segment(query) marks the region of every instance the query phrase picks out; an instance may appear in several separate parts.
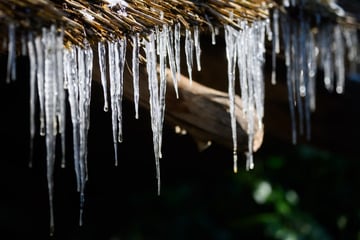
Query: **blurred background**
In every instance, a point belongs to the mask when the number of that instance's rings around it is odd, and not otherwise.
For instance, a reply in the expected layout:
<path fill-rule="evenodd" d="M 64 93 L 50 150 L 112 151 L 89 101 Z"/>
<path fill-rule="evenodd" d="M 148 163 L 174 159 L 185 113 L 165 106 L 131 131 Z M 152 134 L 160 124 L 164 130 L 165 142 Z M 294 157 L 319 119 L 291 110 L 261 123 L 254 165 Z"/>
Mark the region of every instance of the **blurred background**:
<path fill-rule="evenodd" d="M 76 182 L 72 159 L 71 121 L 68 121 L 67 146 L 67 167 L 62 169 L 58 160 L 55 172 L 55 239 L 98 239 L 113 240 L 128 239 L 132 240 L 153 239 L 280 239 L 285 240 L 308 239 L 360 239 L 360 181 L 359 140 L 360 132 L 359 83 L 347 79 L 345 94 L 337 95 L 323 90 L 323 84 L 318 84 L 317 110 L 312 116 L 313 135 L 309 142 L 300 136 L 297 146 L 291 143 L 291 128 L 284 75 L 285 71 L 279 62 L 278 85 L 272 86 L 267 76 L 264 123 L 265 133 L 263 145 L 254 155 L 256 168 L 248 173 L 245 169 L 245 157 L 239 152 L 239 172 L 235 175 L 232 170 L 232 151 L 214 143 L 204 151 L 199 152 L 194 139 L 188 135 L 177 135 L 173 127 L 165 124 L 163 140 L 163 158 L 161 162 L 161 195 L 157 197 L 155 167 L 149 112 L 142 109 L 138 121 L 134 117 L 133 103 L 125 100 L 123 104 L 123 118 L 124 142 L 119 145 L 119 166 L 115 168 L 113 151 L 110 113 L 103 112 L 102 88 L 94 81 L 93 86 L 88 154 L 89 180 L 86 186 L 86 197 L 83 226 L 79 228 L 79 196 L 76 190 Z M 29 96 L 28 63 L 26 58 L 18 58 L 18 79 L 10 84 L 5 83 L 6 56 L 0 56 L 0 137 L 1 141 L 0 176 L 0 239 L 49 239 L 49 214 L 45 162 L 45 139 L 36 134 L 33 168 L 28 168 L 29 154 Z M 205 36 L 202 60 L 203 72 L 194 72 L 194 78 L 201 83 L 226 91 L 227 85 L 224 43 L 219 40 L 217 46 L 212 46 L 210 37 Z M 267 64 L 266 72 L 272 67 Z"/>

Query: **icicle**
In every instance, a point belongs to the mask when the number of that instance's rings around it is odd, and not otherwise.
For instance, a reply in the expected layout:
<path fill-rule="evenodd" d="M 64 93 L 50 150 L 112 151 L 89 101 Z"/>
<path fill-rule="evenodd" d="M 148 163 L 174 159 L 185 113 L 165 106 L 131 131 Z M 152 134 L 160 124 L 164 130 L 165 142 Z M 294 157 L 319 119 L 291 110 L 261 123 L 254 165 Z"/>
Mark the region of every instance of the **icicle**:
<path fill-rule="evenodd" d="M 194 42 L 191 35 L 191 31 L 188 29 L 186 29 L 185 32 L 185 52 L 187 65 L 189 78 L 190 82 L 190 86 L 192 83 L 192 74 L 193 58 L 193 54 Z"/>
<path fill-rule="evenodd" d="M 236 174 L 237 170 L 237 133 L 236 126 L 235 103 L 235 78 L 236 56 L 236 47 L 237 33 L 235 29 L 228 25 L 224 26 L 225 31 L 226 53 L 228 65 L 228 86 L 229 102 L 230 110 L 231 124 L 233 144 L 233 170 Z"/>
<path fill-rule="evenodd" d="M 65 168 L 66 163 L 65 158 L 66 160 L 66 130 L 65 132 L 66 126 L 66 99 L 65 95 L 64 76 L 63 50 L 63 30 L 56 38 L 56 65 L 57 73 L 56 71 L 57 85 L 57 108 L 58 106 L 57 112 L 57 116 L 59 128 L 59 132 L 61 135 L 61 148 L 62 152 L 61 165 L 62 168 Z"/>
<path fill-rule="evenodd" d="M 117 107 L 116 100 L 116 88 L 115 69 L 115 52 L 116 50 L 115 43 L 109 41 L 108 44 L 108 54 L 109 62 L 108 60 L 109 67 L 110 87 L 111 110 L 112 114 L 112 122 L 113 140 L 114 148 L 115 162 L 115 166 L 119 165 L 118 164 L 118 149 L 117 145 L 118 125 Z"/>
<path fill-rule="evenodd" d="M 79 163 L 80 177 L 80 210 L 79 225 L 82 226 L 82 218 L 85 198 L 84 190 L 85 192 L 85 185 L 88 177 L 87 162 L 87 142 L 88 132 L 90 124 L 90 112 L 91 90 L 93 55 L 93 53 L 91 48 L 86 41 L 85 44 L 85 49 L 77 48 L 78 68 L 79 90 L 79 110 L 78 114 L 79 128 L 79 133 L 80 139 L 79 143 L 80 155 Z"/>
<path fill-rule="evenodd" d="M 8 28 L 8 58 L 7 69 L 6 82 L 9 83 L 10 83 L 11 79 L 14 80 L 16 79 L 16 28 L 14 23 L 9 23 Z"/>
<path fill-rule="evenodd" d="M 149 41 L 145 41 L 145 51 L 147 62 L 146 66 L 148 75 L 148 79 L 150 96 L 150 105 L 151 123 L 153 134 L 154 153 L 155 157 L 158 194 L 160 194 L 160 159 L 159 152 L 160 154 L 159 145 L 159 124 L 161 117 L 160 118 L 159 95 L 159 91 L 157 75 L 156 68 L 156 57 L 155 38 L 154 33 L 150 33 L 148 37 Z"/>
<path fill-rule="evenodd" d="M 291 42 L 290 33 L 290 27 L 288 22 L 289 20 L 285 15 L 281 15 L 281 21 L 283 37 L 284 41 L 285 63 L 287 71 L 287 77 L 286 75 L 288 92 L 288 97 L 290 112 L 291 121 L 292 133 L 292 140 L 293 144 L 296 144 L 297 140 L 296 122 L 295 115 L 295 104 L 293 87 L 291 69 L 291 45 L 290 40 Z"/>
<path fill-rule="evenodd" d="M 23 56 L 27 56 L 27 42 L 26 35 L 27 34 L 23 33 L 21 35 L 21 55 Z"/>
<path fill-rule="evenodd" d="M 133 82 L 134 94 L 135 114 L 135 118 L 138 119 L 138 115 L 139 95 L 139 44 L 140 46 L 139 37 L 139 33 L 134 34 L 136 35 L 132 35 L 133 48 L 132 57 L 132 66 Z"/>
<path fill-rule="evenodd" d="M 327 25 L 320 29 L 319 39 L 320 50 L 321 56 L 321 62 L 324 72 L 324 80 L 325 86 L 328 91 L 333 91 L 334 83 L 334 75 L 333 66 L 334 68 L 332 52 L 333 44 L 332 38 L 333 34 L 333 28 L 331 25 Z"/>
<path fill-rule="evenodd" d="M 29 167 L 32 167 L 33 157 L 33 148 L 35 133 L 35 112 L 36 90 L 36 69 L 37 59 L 35 49 L 34 39 L 32 33 L 29 33 L 27 42 L 28 48 L 28 52 L 30 63 L 30 150 Z"/>
<path fill-rule="evenodd" d="M 273 11 L 273 33 L 274 35 L 272 39 L 272 69 L 271 82 L 272 84 L 276 84 L 276 55 L 280 53 L 279 28 L 279 14 L 278 9 L 275 8 Z"/>
<path fill-rule="evenodd" d="M 173 33 L 172 29 L 164 25 L 163 28 L 163 32 L 165 29 L 166 33 L 166 46 L 168 58 L 170 69 L 172 76 L 174 86 L 176 97 L 177 98 L 179 98 L 178 89 L 178 83 L 176 73 L 176 61 L 174 55 L 174 47 L 173 49 L 174 44 Z"/>
<path fill-rule="evenodd" d="M 181 57 L 180 53 L 181 45 L 181 34 L 180 23 L 176 23 L 174 29 L 174 39 L 175 57 L 176 68 L 177 74 L 177 78 L 176 82 L 178 83 L 180 80 L 180 73 L 181 75 L 180 66 L 180 61 Z"/>
<path fill-rule="evenodd" d="M 239 24 L 241 29 L 244 29 L 241 31 L 239 31 L 239 39 L 237 42 L 238 46 L 237 47 L 237 54 L 238 60 L 237 60 L 239 72 L 240 91 L 243 107 L 243 114 L 245 115 L 247 114 L 248 104 L 248 100 L 249 96 L 248 93 L 247 72 L 248 68 L 247 70 L 246 62 L 248 51 L 247 43 L 245 40 L 245 35 L 248 29 L 248 25 L 244 22 L 240 22 Z"/>
<path fill-rule="evenodd" d="M 345 65 L 344 61 L 345 57 L 345 47 L 344 40 L 343 38 L 341 29 L 339 25 L 334 26 L 334 36 L 335 46 L 334 51 L 335 65 L 337 81 L 336 86 L 336 91 L 338 94 L 342 94 L 344 89 L 345 79 Z"/>
<path fill-rule="evenodd" d="M 74 167 L 76 175 L 77 190 L 79 193 L 81 189 L 81 185 L 80 168 L 79 169 L 80 162 L 80 130 L 79 115 L 78 117 L 79 111 L 79 85 L 77 55 L 77 51 L 76 47 L 72 46 L 64 51 L 64 69 L 65 81 L 69 84 L 67 85 L 68 95 L 68 99 L 70 106 L 70 111 L 73 133 L 73 149 Z"/>
<path fill-rule="evenodd" d="M 104 42 L 98 42 L 98 51 L 99 65 L 101 76 L 101 82 L 103 90 L 104 100 L 104 111 L 107 112 L 108 110 L 108 96 L 107 89 L 106 70 L 107 70 L 106 65 L 106 48 Z"/>
<path fill-rule="evenodd" d="M 44 95 L 44 54 L 43 49 L 44 51 L 43 42 L 41 36 L 37 36 L 35 39 L 35 47 L 37 59 L 36 77 L 37 81 L 38 94 L 40 107 L 40 134 L 41 136 L 45 136 L 45 111 L 44 100 L 45 102 Z"/>
<path fill-rule="evenodd" d="M 49 195 L 50 215 L 50 234 L 52 234 L 54 230 L 53 202 L 54 174 L 55 159 L 56 137 L 56 93 L 57 89 L 56 74 L 56 30 L 55 26 L 51 26 L 51 28 L 49 31 L 45 30 L 43 31 L 44 47 L 45 47 L 44 52 L 45 52 L 44 59 L 44 67 L 45 77 L 44 81 L 45 97 L 45 109 L 46 131 L 47 173 L 47 178 Z"/>
<path fill-rule="evenodd" d="M 196 25 L 194 27 L 194 41 L 196 57 L 197 66 L 197 70 L 200 71 L 201 71 L 201 62 L 200 60 L 201 52 L 199 32 L 199 27 L 200 26 Z"/>
<path fill-rule="evenodd" d="M 308 67 L 309 81 L 307 89 L 308 89 L 308 93 L 310 100 L 310 109 L 311 111 L 315 111 L 316 105 L 316 82 L 317 64 L 318 48 L 316 47 L 314 37 L 312 32 L 310 32 L 309 35 L 307 42 L 308 42 L 307 47 L 308 55 L 307 63 Z"/>
<path fill-rule="evenodd" d="M 347 58 L 349 62 L 349 72 L 352 73 L 356 73 L 356 68 L 358 63 L 358 59 L 357 59 L 360 54 L 359 53 L 359 45 L 358 34 L 357 29 L 353 28 L 344 28 L 343 31 L 345 39 L 345 41 L 347 49 Z"/>
<path fill-rule="evenodd" d="M 123 141 L 122 124 L 122 109 L 123 89 L 123 76 L 125 67 L 126 49 L 127 44 L 126 39 L 125 37 L 124 39 L 120 39 L 118 43 L 118 52 L 119 56 L 118 60 L 119 77 L 116 91 L 117 99 L 118 123 L 118 142 L 122 142 Z"/>

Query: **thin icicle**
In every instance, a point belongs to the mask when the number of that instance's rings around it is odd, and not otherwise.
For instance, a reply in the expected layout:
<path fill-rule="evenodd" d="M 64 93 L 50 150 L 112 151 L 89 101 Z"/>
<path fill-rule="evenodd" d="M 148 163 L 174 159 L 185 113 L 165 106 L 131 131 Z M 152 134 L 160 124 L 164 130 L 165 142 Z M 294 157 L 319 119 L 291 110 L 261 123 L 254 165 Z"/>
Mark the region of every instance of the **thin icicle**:
<path fill-rule="evenodd" d="M 107 70 L 106 65 L 106 47 L 104 43 L 105 42 L 98 42 L 98 53 L 99 65 L 101 76 L 101 82 L 103 90 L 104 100 L 104 111 L 107 112 L 109 107 L 108 106 L 108 96 L 107 89 L 106 70 Z"/>
<path fill-rule="evenodd" d="M 85 48 L 83 49 L 78 48 L 77 52 L 78 54 L 78 68 L 79 90 L 79 111 L 78 115 L 79 123 L 79 131 L 80 140 L 79 144 L 80 152 L 80 159 L 79 163 L 80 175 L 80 210 L 79 225 L 82 226 L 82 218 L 85 198 L 84 190 L 85 192 L 85 185 L 88 178 L 87 161 L 87 146 L 88 132 L 90 124 L 90 113 L 91 91 L 92 74 L 93 58 L 93 53 L 91 48 L 85 41 Z"/>
<path fill-rule="evenodd" d="M 334 51 L 335 66 L 336 71 L 335 71 L 337 79 L 336 86 L 336 91 L 338 94 L 342 94 L 344 90 L 345 80 L 345 64 L 344 59 L 345 61 L 345 46 L 341 28 L 338 24 L 334 28 L 334 41 L 335 46 Z"/>
<path fill-rule="evenodd" d="M 190 82 L 190 86 L 192 83 L 192 74 L 193 58 L 194 42 L 192 38 L 191 31 L 192 30 L 186 29 L 185 32 L 185 51 L 187 66 L 188 70 L 188 74 Z"/>
<path fill-rule="evenodd" d="M 36 91 L 36 70 L 37 60 L 33 35 L 34 34 L 30 33 L 29 32 L 27 42 L 28 48 L 28 52 L 30 63 L 30 150 L 29 167 L 32 167 L 33 159 L 33 149 L 35 134 L 35 113 Z"/>
<path fill-rule="evenodd" d="M 56 30 L 55 26 L 51 26 L 51 30 L 43 30 L 43 36 L 45 49 L 44 62 L 44 67 L 45 77 L 44 81 L 45 97 L 45 108 L 46 130 L 46 142 L 47 176 L 48 188 L 49 194 L 50 216 L 50 234 L 54 233 L 54 220 L 53 203 L 54 175 L 55 159 L 56 137 L 56 99 L 57 84 L 56 79 L 56 40 L 55 36 L 56 34 Z"/>
<path fill-rule="evenodd" d="M 309 81 L 307 89 L 308 89 L 308 93 L 310 100 L 310 109 L 311 111 L 315 111 L 316 107 L 316 83 L 317 63 L 318 49 L 315 44 L 314 36 L 312 32 L 310 32 L 309 35 L 307 47 L 308 55 L 307 63 L 308 67 Z"/>
<path fill-rule="evenodd" d="M 288 97 L 290 113 L 291 120 L 292 136 L 292 143 L 296 145 L 297 139 L 296 122 L 295 113 L 295 109 L 294 90 L 292 81 L 291 66 L 291 45 L 290 40 L 291 42 L 290 33 L 290 27 L 288 21 L 289 20 L 286 15 L 281 15 L 281 22 L 283 37 L 284 42 L 285 62 L 287 74 L 286 78 L 288 91 Z"/>
<path fill-rule="evenodd" d="M 165 25 L 163 27 L 163 32 L 165 29 L 166 33 L 166 46 L 168 58 L 170 69 L 172 76 L 174 86 L 176 97 L 177 98 L 179 98 L 178 87 L 178 83 L 176 73 L 176 62 L 174 54 L 174 44 L 173 33 L 172 29 Z"/>
<path fill-rule="evenodd" d="M 24 33 L 21 34 L 21 40 L 20 38 L 21 44 L 21 55 L 23 56 L 27 56 L 27 35 Z"/>
<path fill-rule="evenodd" d="M 201 53 L 200 40 L 199 31 L 199 27 L 200 26 L 196 25 L 194 27 L 194 41 L 196 57 L 197 66 L 197 70 L 200 71 L 201 71 L 201 63 L 200 59 Z"/>
<path fill-rule="evenodd" d="M 139 37 L 139 33 L 134 34 L 136 35 L 132 35 L 133 48 L 132 55 L 132 66 L 133 82 L 134 96 L 135 114 L 135 118 L 138 119 L 139 113 L 138 109 L 139 101 L 139 44 L 140 46 Z"/>
<path fill-rule="evenodd" d="M 117 144 L 118 126 L 117 120 L 118 118 L 117 114 L 116 93 L 116 89 L 115 70 L 115 43 L 108 41 L 108 55 L 109 61 L 108 59 L 109 68 L 110 88 L 111 109 L 112 117 L 112 124 L 113 140 L 114 148 L 115 162 L 115 166 L 119 165 L 118 164 L 118 148 Z"/>
<path fill-rule="evenodd" d="M 156 69 L 156 55 L 155 38 L 154 33 L 150 33 L 148 37 L 148 41 L 144 41 L 145 47 L 145 51 L 147 62 L 146 66 L 148 75 L 148 79 L 150 98 L 150 105 L 151 123 L 153 134 L 154 155 L 155 157 L 156 171 L 158 191 L 158 194 L 160 194 L 160 160 L 159 151 L 160 153 L 159 146 L 159 126 L 160 118 L 159 95 L 159 91 L 157 74 Z"/>
<path fill-rule="evenodd" d="M 180 73 L 181 75 L 180 66 L 180 61 L 181 57 L 180 53 L 181 45 L 181 27 L 180 23 L 176 23 L 174 29 L 174 41 L 175 55 L 175 59 L 177 76 L 176 81 L 177 83 L 180 82 Z"/>
<path fill-rule="evenodd" d="M 64 72 L 65 80 L 68 84 L 67 85 L 68 95 L 68 99 L 70 106 L 70 111 L 73 133 L 73 148 L 74 168 L 76 176 L 77 187 L 77 191 L 80 192 L 81 188 L 80 163 L 80 126 L 78 114 L 79 112 L 79 85 L 77 55 L 77 48 L 74 46 L 64 50 Z"/>
<path fill-rule="evenodd" d="M 44 104 L 45 100 L 44 95 L 44 50 L 42 38 L 41 36 L 37 36 L 35 39 L 35 45 L 37 60 L 36 76 L 37 82 L 38 93 L 40 109 L 40 134 L 41 136 L 45 136 L 45 108 Z"/>
<path fill-rule="evenodd" d="M 9 23 L 8 28 L 8 60 L 7 65 L 6 82 L 9 83 L 10 83 L 11 80 L 15 80 L 16 78 L 16 30 L 15 23 Z"/>
<path fill-rule="evenodd" d="M 272 69 L 271 82 L 272 84 L 276 84 L 276 57 L 280 52 L 279 30 L 279 13 L 277 8 L 276 7 L 273 11 L 273 22 L 272 20 L 273 26 L 273 35 L 274 35 L 272 39 Z"/>
<path fill-rule="evenodd" d="M 227 73 L 228 71 L 228 86 L 229 102 L 230 110 L 231 124 L 233 144 L 233 170 L 236 174 L 237 172 L 237 134 L 236 124 L 235 105 L 235 79 L 236 57 L 236 47 L 237 33 L 235 29 L 228 25 L 224 26 L 225 31 L 226 53 L 227 60 L 228 64 Z"/>
<path fill-rule="evenodd" d="M 57 116 L 59 128 L 59 132 L 61 136 L 61 148 L 62 152 L 61 165 L 62 168 L 65 168 L 66 164 L 66 141 L 65 143 L 66 137 L 66 98 L 64 82 L 64 74 L 63 51 L 63 31 L 61 31 L 56 38 L 56 67 L 57 73 L 56 71 L 57 85 Z"/>

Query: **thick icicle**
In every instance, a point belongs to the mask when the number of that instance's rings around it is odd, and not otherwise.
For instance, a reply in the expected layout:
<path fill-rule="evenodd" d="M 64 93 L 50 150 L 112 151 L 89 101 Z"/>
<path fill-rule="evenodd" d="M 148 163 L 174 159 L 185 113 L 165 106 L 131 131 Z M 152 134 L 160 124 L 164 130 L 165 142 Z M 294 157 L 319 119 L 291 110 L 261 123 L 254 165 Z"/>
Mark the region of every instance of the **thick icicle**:
<path fill-rule="evenodd" d="M 135 33 L 137 34 L 132 35 L 133 48 L 132 55 L 132 66 L 133 82 L 134 96 L 135 114 L 135 118 L 138 119 L 139 113 L 138 115 L 139 95 L 139 47 L 140 43 L 139 40 L 139 33 Z"/>
<path fill-rule="evenodd" d="M 114 148 L 115 162 L 115 166 L 119 165 L 118 164 L 118 148 L 117 144 L 118 130 L 118 122 L 116 98 L 116 88 L 117 90 L 115 75 L 116 75 L 115 70 L 115 55 L 116 47 L 114 42 L 109 41 L 108 44 L 108 54 L 109 62 L 108 60 L 109 67 L 110 89 L 111 108 L 112 118 L 112 124 L 113 140 Z"/>
<path fill-rule="evenodd" d="M 51 30 L 43 30 L 43 36 L 45 49 L 44 50 L 45 53 L 44 58 L 44 67 L 45 77 L 44 81 L 45 97 L 45 109 L 46 131 L 46 148 L 47 152 L 46 157 L 47 161 L 47 178 L 49 195 L 50 215 L 50 234 L 52 234 L 54 230 L 54 222 L 53 203 L 54 175 L 55 159 L 56 137 L 56 131 L 57 127 L 56 120 L 56 93 L 57 89 L 56 74 L 56 30 L 55 26 L 51 26 Z"/>
<path fill-rule="evenodd" d="M 228 86 L 229 102 L 230 108 L 231 126 L 232 130 L 233 148 L 233 170 L 236 174 L 237 170 L 237 133 L 236 126 L 235 103 L 235 79 L 236 57 L 236 49 L 237 33 L 235 29 L 228 25 L 224 26 L 225 31 L 226 53 L 228 64 L 228 69 L 227 67 L 228 75 Z"/>
<path fill-rule="evenodd" d="M 194 41 L 196 57 L 197 66 L 197 70 L 200 71 L 201 71 L 201 63 L 200 58 L 201 54 L 200 39 L 199 31 L 199 27 L 200 26 L 196 25 L 194 27 Z"/>
<path fill-rule="evenodd" d="M 104 42 L 98 42 L 98 55 L 99 65 L 101 77 L 101 82 L 103 90 L 104 100 L 104 111 L 107 112 L 108 110 L 108 96 L 107 89 L 106 70 L 107 70 L 106 65 L 106 48 Z"/>
<path fill-rule="evenodd" d="M 123 79 L 125 66 L 126 54 L 126 47 L 127 45 L 126 38 L 118 40 L 118 46 L 117 44 L 118 50 L 118 59 L 116 59 L 118 71 L 116 71 L 116 74 L 118 74 L 117 81 L 117 87 L 116 91 L 117 99 L 117 108 L 118 114 L 117 112 L 118 120 L 118 142 L 122 142 L 123 141 L 122 124 L 122 109 L 123 89 Z"/>
<path fill-rule="evenodd" d="M 192 83 L 192 74 L 193 58 L 194 42 L 192 38 L 191 31 L 192 30 L 186 29 L 185 32 L 185 51 L 187 66 L 188 70 L 188 74 L 190 82 L 190 86 Z"/>
<path fill-rule="evenodd" d="M 85 185 L 88 177 L 87 170 L 87 142 L 88 132 L 90 124 L 90 111 L 91 89 L 93 58 L 93 53 L 91 48 L 85 41 L 85 49 L 77 49 L 78 66 L 79 92 L 79 110 L 78 114 L 79 124 L 79 133 L 80 139 L 79 143 L 80 155 L 79 163 L 80 177 L 80 212 L 79 225 L 82 226 L 82 217 L 84 205 L 85 197 L 84 198 Z"/>
<path fill-rule="evenodd" d="M 36 70 L 37 60 L 35 48 L 34 39 L 32 33 L 29 33 L 28 36 L 27 42 L 28 48 L 28 52 L 30 63 L 30 150 L 29 167 L 32 167 L 33 157 L 33 148 L 35 133 L 35 113 L 36 91 Z"/>
<path fill-rule="evenodd" d="M 16 78 L 16 30 L 15 23 L 9 23 L 8 28 L 8 60 L 7 65 L 6 82 L 9 83 L 10 83 L 11 80 L 15 80 Z"/>
<path fill-rule="evenodd" d="M 145 47 L 145 51 L 147 62 L 146 66 L 148 75 L 148 79 L 150 98 L 150 105 L 151 123 L 153 134 L 154 154 L 155 158 L 158 193 L 160 195 L 160 159 L 159 152 L 160 154 L 159 145 L 159 123 L 161 118 L 160 116 L 159 93 L 158 81 L 156 69 L 156 55 L 155 38 L 154 33 L 150 33 L 148 37 L 148 41 L 144 41 Z"/>
<path fill-rule="evenodd" d="M 159 54 L 160 72 L 160 79 L 159 100 L 159 114 L 158 126 L 159 154 L 159 158 L 162 158 L 162 134 L 163 124 L 165 113 L 165 104 L 166 82 L 166 63 L 168 39 L 168 28 L 165 24 L 160 34 L 160 39 L 158 39 L 159 43 L 160 51 L 159 49 L 160 56 Z"/>

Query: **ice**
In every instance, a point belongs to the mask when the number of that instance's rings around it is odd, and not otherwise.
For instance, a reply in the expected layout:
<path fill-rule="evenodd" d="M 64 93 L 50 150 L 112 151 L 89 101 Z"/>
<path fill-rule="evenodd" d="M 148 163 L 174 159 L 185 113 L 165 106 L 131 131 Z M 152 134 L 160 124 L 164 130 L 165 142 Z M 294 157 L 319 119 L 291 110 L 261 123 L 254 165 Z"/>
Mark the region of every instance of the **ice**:
<path fill-rule="evenodd" d="M 201 71 L 201 63 L 200 59 L 201 53 L 200 40 L 199 31 L 199 27 L 200 26 L 196 25 L 194 27 L 194 41 L 196 57 L 197 69 L 199 71 Z"/>
<path fill-rule="evenodd" d="M 57 87 L 57 110 L 58 130 L 61 135 L 61 146 L 62 154 L 61 163 L 61 167 L 64 168 L 66 164 L 65 158 L 66 156 L 66 98 L 64 82 L 64 72 L 63 65 L 64 67 L 63 58 L 63 30 L 56 37 L 56 67 L 57 73 L 56 71 Z"/>
<path fill-rule="evenodd" d="M 193 60 L 194 42 L 192 38 L 191 30 L 187 29 L 185 31 L 185 51 L 187 66 L 188 70 L 188 74 L 190 82 L 190 86 L 192 83 L 192 72 Z"/>
<path fill-rule="evenodd" d="M 38 93 L 40 109 L 40 115 L 39 113 L 40 123 L 40 134 L 41 136 L 45 136 L 45 111 L 44 100 L 45 102 L 44 95 L 44 58 L 43 45 L 41 36 L 37 36 L 35 39 L 35 47 L 37 59 L 37 63 L 36 74 Z"/>
<path fill-rule="evenodd" d="M 334 45 L 335 45 L 334 49 L 335 67 L 335 71 L 337 80 L 336 85 L 336 92 L 339 94 L 343 93 L 345 81 L 345 62 L 344 64 L 345 57 L 345 46 L 341 28 L 338 24 L 334 28 Z"/>
<path fill-rule="evenodd" d="M 291 70 L 291 59 L 290 54 L 291 50 L 291 46 L 290 39 L 291 41 L 290 32 L 290 27 L 288 24 L 288 19 L 285 15 L 281 15 L 281 20 L 282 32 L 284 43 L 285 60 L 286 70 L 286 78 L 288 93 L 288 97 L 290 113 L 291 120 L 292 136 L 292 143 L 296 145 L 297 139 L 296 123 L 295 112 L 295 108 L 294 91 Z"/>
<path fill-rule="evenodd" d="M 225 33 L 226 53 L 228 64 L 228 77 L 229 83 L 228 87 L 233 144 L 234 146 L 234 172 L 238 171 L 236 164 L 237 158 L 236 154 L 237 148 L 236 124 L 235 103 L 235 91 L 236 65 L 238 68 L 241 98 L 243 109 L 243 113 L 247 121 L 248 146 L 246 169 L 249 170 L 254 168 L 253 155 L 253 146 L 255 127 L 262 128 L 262 122 L 264 111 L 264 79 L 263 68 L 265 60 L 265 32 L 267 24 L 265 21 L 256 21 L 250 24 L 244 21 L 238 21 L 239 31 L 228 25 L 224 25 Z"/>
<path fill-rule="evenodd" d="M 84 205 L 84 197 L 85 185 L 88 178 L 87 161 L 87 146 L 88 132 L 90 125 L 90 113 L 91 91 L 92 74 L 93 58 L 93 53 L 91 48 L 89 44 L 86 42 L 84 42 L 85 48 L 77 48 L 78 67 L 79 95 L 78 104 L 79 110 L 78 115 L 79 127 L 79 131 L 80 141 L 78 142 L 80 151 L 80 156 L 78 164 L 79 164 L 80 176 L 80 212 L 79 225 L 82 225 L 82 217 Z"/>
<path fill-rule="evenodd" d="M 175 58 L 176 67 L 177 77 L 176 82 L 178 83 L 180 80 L 180 61 L 181 57 L 180 53 L 181 45 L 181 27 L 180 23 L 176 23 L 174 27 L 174 40 Z"/>
<path fill-rule="evenodd" d="M 10 83 L 11 80 L 15 80 L 16 78 L 16 28 L 14 23 L 9 23 L 8 28 L 8 60 L 7 64 L 6 81 L 8 83 Z"/>
<path fill-rule="evenodd" d="M 79 87 L 78 68 L 77 49 L 74 45 L 64 50 L 64 72 L 65 80 L 67 83 L 68 99 L 70 107 L 70 112 L 72 125 L 73 135 L 73 148 L 74 168 L 76 176 L 77 187 L 77 191 L 80 191 L 81 187 L 80 169 L 79 164 L 80 166 L 80 145 L 79 147 L 80 139 L 80 130 L 79 115 L 78 117 L 79 111 Z"/>
<path fill-rule="evenodd" d="M 273 25 L 273 35 L 274 35 L 272 39 L 272 69 L 271 82 L 272 84 L 276 84 L 276 55 L 280 53 L 280 49 L 279 30 L 279 14 L 278 9 L 275 8 L 273 11 L 273 17 L 272 21 Z"/>
<path fill-rule="evenodd" d="M 44 77 L 45 107 L 46 135 L 46 151 L 47 181 L 49 194 L 50 216 L 50 233 L 54 232 L 53 198 L 54 184 L 55 150 L 56 146 L 56 130 L 57 126 L 56 121 L 56 106 L 57 100 L 56 93 L 57 89 L 56 74 L 56 30 L 55 26 L 51 26 L 51 30 L 43 30 L 44 48 Z"/>
<path fill-rule="evenodd" d="M 236 174 L 237 170 L 237 131 L 236 126 L 235 103 L 235 81 L 236 55 L 236 51 L 237 31 L 229 25 L 224 25 L 225 32 L 226 54 L 228 65 L 227 71 L 228 75 L 228 84 L 229 104 L 230 108 L 231 126 L 232 131 L 233 149 L 233 159 L 234 163 L 233 170 Z"/>
<path fill-rule="evenodd" d="M 166 31 L 166 44 L 168 59 L 169 64 L 175 90 L 176 98 L 179 98 L 178 89 L 178 83 L 176 73 L 177 71 L 176 66 L 176 62 L 174 54 L 174 40 L 173 33 L 172 29 L 164 25 L 163 27 L 163 31 Z"/>
<path fill-rule="evenodd" d="M 114 146 L 115 166 L 119 165 L 118 164 L 118 148 L 117 144 L 118 130 L 118 119 L 117 112 L 118 114 L 117 108 L 116 89 L 117 89 L 116 85 L 115 70 L 115 53 L 116 49 L 115 42 L 107 41 L 108 47 L 108 61 L 109 67 L 110 89 L 111 110 L 112 118 L 112 122 L 113 142 Z"/>
<path fill-rule="evenodd" d="M 118 60 L 116 59 L 118 62 L 117 68 L 119 68 L 119 80 L 117 84 L 117 99 L 118 123 L 118 141 L 121 142 L 123 141 L 122 122 L 122 109 L 123 89 L 123 82 L 125 65 L 126 55 L 126 51 L 127 43 L 126 38 L 125 38 L 118 40 L 118 50 L 119 56 Z"/>
<path fill-rule="evenodd" d="M 134 96 L 135 114 L 135 118 L 138 119 L 139 113 L 138 109 L 139 101 L 139 44 L 140 46 L 139 37 L 139 33 L 137 33 L 133 35 L 132 36 L 133 49 L 132 54 L 132 66 L 133 82 Z"/>
<path fill-rule="evenodd" d="M 28 52 L 30 64 L 30 150 L 29 167 L 32 167 L 33 157 L 33 147 L 36 128 L 35 125 L 35 116 L 36 104 L 35 106 L 36 100 L 36 71 L 37 59 L 35 49 L 34 38 L 32 33 L 29 33 L 28 36 L 27 43 L 28 47 Z"/>
<path fill-rule="evenodd" d="M 157 74 L 156 69 L 156 53 L 155 34 L 151 32 L 148 36 L 148 40 L 144 41 L 146 58 L 147 62 L 146 63 L 146 67 L 148 75 L 148 79 L 150 98 L 150 103 L 151 125 L 153 133 L 154 156 L 155 156 L 156 171 L 158 191 L 158 194 L 160 194 L 160 151 L 160 132 L 159 125 L 162 121 L 161 116 L 161 108 L 159 98 L 159 90 Z"/>
<path fill-rule="evenodd" d="M 98 42 L 98 51 L 99 65 L 101 77 L 101 82 L 103 90 L 104 100 L 104 111 L 107 112 L 108 110 L 108 102 L 107 83 L 106 74 L 107 70 L 106 65 L 106 47 L 104 43 L 105 42 Z"/>

